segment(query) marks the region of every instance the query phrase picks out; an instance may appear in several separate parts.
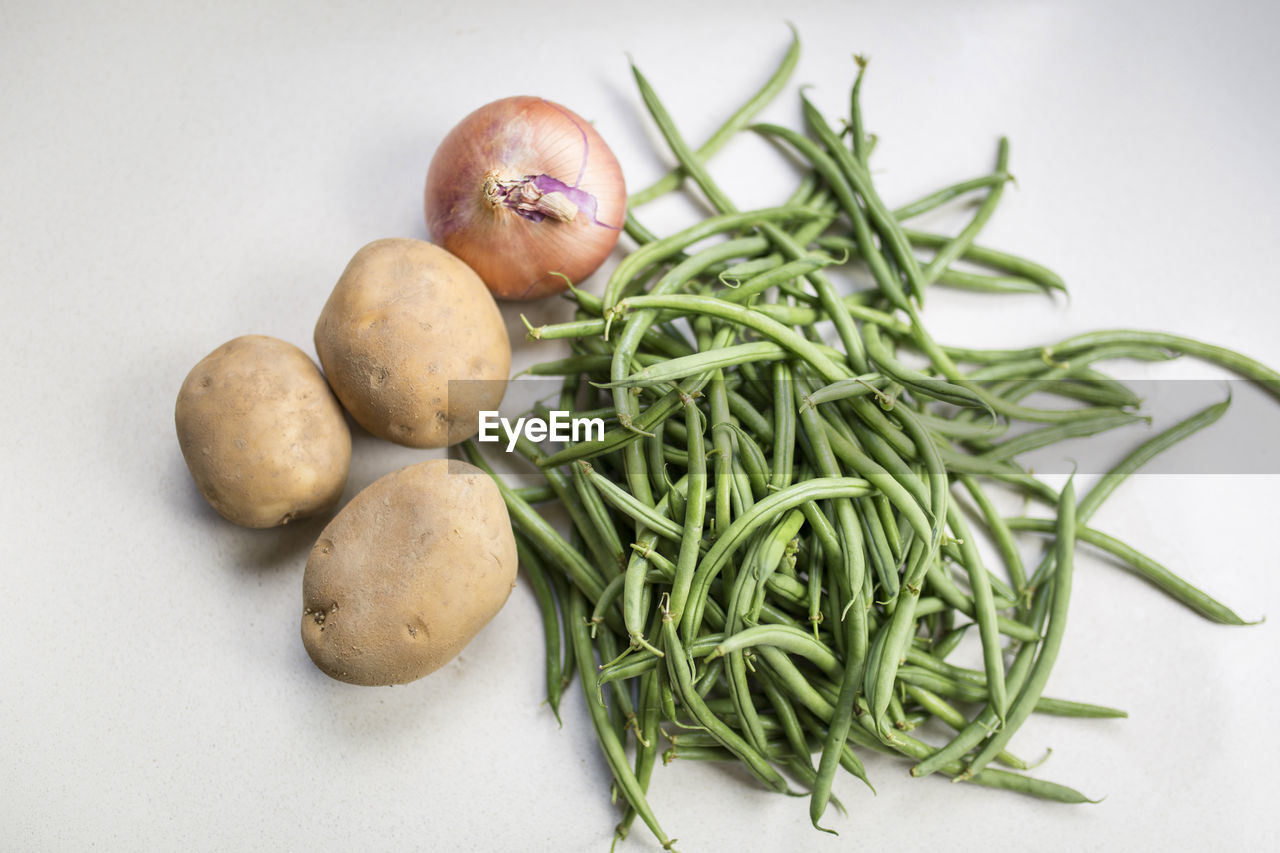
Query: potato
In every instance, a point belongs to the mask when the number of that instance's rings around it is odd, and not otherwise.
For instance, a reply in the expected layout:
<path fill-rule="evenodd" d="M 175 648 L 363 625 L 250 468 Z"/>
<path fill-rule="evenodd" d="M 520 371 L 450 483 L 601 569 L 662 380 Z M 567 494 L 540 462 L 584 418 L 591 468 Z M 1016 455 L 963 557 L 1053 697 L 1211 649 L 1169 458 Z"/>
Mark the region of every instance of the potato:
<path fill-rule="evenodd" d="M 315 330 L 315 347 L 332 388 L 352 417 L 372 434 L 407 446 L 423 448 L 441 447 L 463 441 L 479 432 L 478 411 L 497 409 L 507 385 L 511 355 L 508 335 L 496 302 L 480 278 L 464 262 L 434 244 L 408 239 L 382 239 L 366 245 L 351 259 L 324 307 Z"/>
<path fill-rule="evenodd" d="M 201 360 L 188 375 L 179 392 L 175 413 L 178 440 L 187 465 L 201 493 L 222 516 L 237 524 L 257 528 L 271 527 L 328 510 L 339 500 L 347 480 L 351 454 L 351 436 L 343 412 L 313 360 L 292 344 L 266 336 L 250 335 L 232 339 Z"/>
<path fill-rule="evenodd" d="M 362 685 L 404 684 L 429 674 L 451 660 L 498 613 L 515 585 L 517 562 L 515 543 L 506 507 L 494 482 L 481 470 L 465 462 L 437 458 L 386 475 L 363 490 L 326 526 L 307 560 L 303 584 L 302 642 L 318 668 L 337 680 Z"/>

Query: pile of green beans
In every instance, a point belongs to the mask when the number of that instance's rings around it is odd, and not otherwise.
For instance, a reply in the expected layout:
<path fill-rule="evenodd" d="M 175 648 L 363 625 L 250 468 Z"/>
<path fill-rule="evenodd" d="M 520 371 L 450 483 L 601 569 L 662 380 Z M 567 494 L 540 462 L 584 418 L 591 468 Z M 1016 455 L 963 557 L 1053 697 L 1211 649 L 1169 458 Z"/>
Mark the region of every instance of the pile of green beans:
<path fill-rule="evenodd" d="M 577 316 L 570 322 L 529 329 L 532 338 L 567 341 L 572 354 L 534 367 L 532 374 L 564 376 L 557 409 L 608 420 L 602 439 L 544 447 L 519 438 L 515 448 L 541 471 L 546 483 L 516 490 L 497 477 L 516 530 L 521 562 L 545 619 L 547 697 L 558 718 L 562 693 L 576 675 L 625 812 L 616 832 L 621 839 L 638 816 L 665 847 L 672 843 L 645 799 L 657 760 L 736 760 L 771 791 L 808 790 L 812 823 L 819 826 L 839 767 L 867 782 L 861 756 L 870 751 L 903 756 L 915 777 L 934 774 L 1063 802 L 1089 801 L 1074 789 L 1029 775 L 1027 761 L 1008 751 L 1011 738 L 1032 712 L 1084 717 L 1121 717 L 1119 710 L 1046 696 L 1044 690 L 1066 633 L 1076 543 L 1099 548 L 1178 601 L 1217 623 L 1245 624 L 1232 610 L 1125 543 L 1088 525 L 1091 516 L 1124 479 L 1169 446 L 1222 417 L 1228 403 L 1218 403 L 1141 444 L 1077 501 L 1073 477 L 1060 491 L 1018 465 L 1019 455 L 1059 441 L 1102 433 L 1140 420 L 1134 392 L 1093 366 L 1102 359 L 1160 360 L 1184 353 L 1216 362 L 1280 394 L 1280 374 L 1230 350 L 1169 334 L 1122 330 L 1082 335 L 1039 350 L 976 350 L 943 346 L 932 339 L 918 313 L 928 286 L 948 286 L 999 294 L 1063 291 L 1062 279 L 1038 264 L 976 243 L 1008 179 L 1008 142 L 1000 141 L 995 170 L 894 209 L 882 202 L 867 162 L 876 141 L 865 132 L 858 100 L 865 68 L 861 60 L 843 131 L 804 99 L 805 132 L 751 121 L 787 82 L 800 50 L 795 40 L 767 84 L 700 148 L 689 147 L 644 76 L 635 71 L 642 99 L 679 165 L 653 186 L 633 194 L 626 230 L 637 246 L 612 273 L 601 296 L 571 288 Z M 741 211 L 706 170 L 706 160 L 735 133 L 750 129 L 776 142 L 805 173 L 793 195 L 774 208 Z M 639 206 L 683 185 L 710 209 L 702 222 L 660 238 L 635 219 Z M 911 229 L 910 219 L 971 193 L 984 193 L 969 224 L 953 237 Z M 1003 517 L 991 492 L 1009 489 L 1053 513 L 1049 518 Z M 1046 535 L 1051 543 L 1034 571 L 1024 565 L 1018 532 Z M 947 659 L 971 630 L 981 650 L 981 666 L 970 669 Z M 850 292 L 828 273 L 842 264 L 862 271 L 872 286 Z M 542 516 L 539 502 L 562 503 L 571 523 L 567 537 Z M 992 543 L 1000 565 L 988 565 L 977 546 L 979 534 Z M 1010 439 L 1004 433 L 1019 420 L 1036 426 Z M 1034 393 L 1064 405 L 1027 406 Z M 488 467 L 475 445 L 467 444 L 469 459 Z"/>

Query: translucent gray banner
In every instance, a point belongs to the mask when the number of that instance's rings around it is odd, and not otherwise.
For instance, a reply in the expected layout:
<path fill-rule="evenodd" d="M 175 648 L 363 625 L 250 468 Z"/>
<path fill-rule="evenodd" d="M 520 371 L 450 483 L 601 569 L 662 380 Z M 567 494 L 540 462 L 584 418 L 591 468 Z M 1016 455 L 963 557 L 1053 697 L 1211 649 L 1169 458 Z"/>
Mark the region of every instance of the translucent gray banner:
<path fill-rule="evenodd" d="M 987 383 L 980 387 L 989 395 L 1014 393 L 1005 414 L 923 400 L 923 423 L 950 454 L 976 458 L 973 465 L 1014 465 L 1037 474 L 1104 474 L 1141 444 L 1199 413 L 1212 422 L 1155 456 L 1140 470 L 1143 475 L 1235 475 L 1280 474 L 1280 390 L 1241 380 L 1127 380 L 1122 384 L 1044 381 L 1032 389 Z M 578 379 L 567 386 L 562 378 L 526 377 L 509 382 L 499 410 L 475 413 L 476 445 L 495 468 L 525 486 L 543 482 L 541 475 L 521 479 L 532 470 L 521 461 L 532 455 L 580 456 L 615 479 L 620 479 L 619 449 L 628 442 L 653 443 L 661 439 L 663 464 L 678 474 L 687 464 L 686 412 L 673 383 L 611 390 Z M 731 427 L 724 430 L 735 454 L 758 453 L 770 465 L 776 450 L 772 433 L 778 400 L 789 398 L 793 409 L 812 404 L 830 428 L 838 459 L 849 444 L 871 457 L 876 455 L 863 437 L 884 429 L 901 430 L 902 409 L 920 413 L 922 399 L 884 382 L 855 383 L 817 393 L 813 383 L 784 388 L 766 380 L 741 381 L 725 389 Z M 692 394 L 703 420 L 706 452 L 714 451 L 713 427 L 722 420 L 711 417 L 711 385 Z M 479 399 L 473 382 L 450 382 L 451 400 Z M 808 459 L 804 437 L 794 446 L 795 465 Z M 630 430 L 618 416 L 617 395 L 630 411 Z M 657 446 L 645 449 L 651 461 L 659 457 Z M 842 470 L 854 476 L 852 466 L 843 461 Z"/>

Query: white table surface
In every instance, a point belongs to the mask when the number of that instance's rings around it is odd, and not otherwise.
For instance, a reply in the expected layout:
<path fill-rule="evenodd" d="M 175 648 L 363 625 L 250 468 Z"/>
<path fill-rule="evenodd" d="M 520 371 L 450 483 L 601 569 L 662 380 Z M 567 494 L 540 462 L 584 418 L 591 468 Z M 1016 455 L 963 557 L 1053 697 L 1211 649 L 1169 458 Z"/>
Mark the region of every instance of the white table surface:
<path fill-rule="evenodd" d="M 563 729 L 541 704 L 543 650 L 534 599 L 523 582 L 496 620 L 447 668 L 405 688 L 363 689 L 328 680 L 308 660 L 298 635 L 302 567 L 324 519 L 270 531 L 240 530 L 217 518 L 195 491 L 173 437 L 172 404 L 186 371 L 217 344 L 245 332 L 277 335 L 309 350 L 315 317 L 350 254 L 375 237 L 425 237 L 420 186 L 435 144 L 466 111 L 502 95 L 540 93 L 593 119 L 638 188 L 667 164 L 628 74 L 630 52 L 691 139 L 700 140 L 773 69 L 794 21 L 806 46 L 796 78 L 767 116 L 796 126 L 798 83 L 832 116 L 844 111 L 856 51 L 873 58 L 864 93 L 867 126 L 881 137 L 873 166 L 890 204 L 990 168 L 998 134 L 1009 134 L 1017 180 L 982 240 L 1045 261 L 1070 282 L 1072 302 L 936 292 L 925 316 L 939 340 L 987 345 L 1044 343 L 1087 328 L 1128 325 L 1188 332 L 1280 365 L 1277 276 L 1277 6 L 1265 3 L 669 3 L 566 3 L 536 13 L 517 3 L 43 2 L 7 2 L 0 27 L 0 347 L 0 448 L 0 744 L 0 846 L 14 850 L 606 850 L 617 813 L 578 693 L 566 697 Z M 682 850 L 1142 850 L 1259 848 L 1279 797 L 1274 712 L 1280 693 L 1275 474 L 1135 477 L 1096 517 L 1096 524 L 1141 546 L 1265 625 L 1226 629 L 1201 620 L 1100 559 L 1081 560 L 1066 645 L 1049 686 L 1052 694 L 1126 707 L 1128 721 L 1033 719 L 1013 742 L 1028 757 L 1055 750 L 1039 773 L 1106 800 L 1074 808 L 905 774 L 902 763 L 869 758 L 877 797 L 843 774 L 835 787 L 850 816 L 827 815 L 839 838 L 811 829 L 805 801 L 762 792 L 739 772 L 689 761 L 656 770 L 651 803 Z M 742 205 L 775 201 L 790 188 L 775 151 L 745 138 L 718 157 L 714 170 Z M 382 474 L 428 455 L 358 435 L 347 497 Z M 1158 376 L 1222 376 L 1184 359 Z M 645 215 L 659 229 L 681 222 L 678 204 Z M 623 850 L 658 848 L 640 824 Z M 519 343 L 520 367 L 553 351 Z M 564 315 L 555 301 L 524 308 L 538 318 Z M 504 311 L 517 339 L 519 306 Z"/>

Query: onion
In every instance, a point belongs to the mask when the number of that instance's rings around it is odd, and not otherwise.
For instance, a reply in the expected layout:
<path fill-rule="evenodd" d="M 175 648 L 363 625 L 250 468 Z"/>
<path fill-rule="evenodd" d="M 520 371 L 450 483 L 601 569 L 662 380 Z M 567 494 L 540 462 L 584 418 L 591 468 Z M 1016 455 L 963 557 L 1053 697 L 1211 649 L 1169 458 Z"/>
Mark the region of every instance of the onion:
<path fill-rule="evenodd" d="M 563 106 L 536 97 L 520 96 L 492 102 L 470 114 L 445 137 L 429 166 L 424 197 L 425 218 L 433 240 L 471 266 L 499 299 L 534 299 L 565 290 L 570 282 L 578 283 L 597 269 L 616 245 L 625 217 L 626 193 L 620 166 L 611 151 L 589 123 Z"/>

